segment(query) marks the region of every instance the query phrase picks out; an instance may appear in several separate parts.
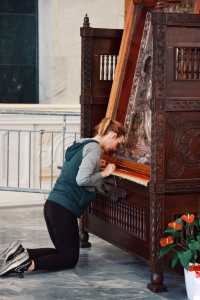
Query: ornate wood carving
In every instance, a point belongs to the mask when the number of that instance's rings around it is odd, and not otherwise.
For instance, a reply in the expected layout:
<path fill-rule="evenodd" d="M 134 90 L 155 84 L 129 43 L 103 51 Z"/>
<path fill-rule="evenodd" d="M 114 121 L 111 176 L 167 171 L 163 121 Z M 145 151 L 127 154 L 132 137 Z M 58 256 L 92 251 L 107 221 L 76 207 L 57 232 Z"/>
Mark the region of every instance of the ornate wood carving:
<path fill-rule="evenodd" d="M 82 45 L 81 54 L 82 52 L 81 61 L 81 102 L 86 102 L 88 97 L 90 98 L 91 93 L 90 92 L 92 84 L 92 40 L 89 33 L 92 29 L 91 30 L 88 15 L 86 14 L 81 32 L 82 40 Z M 89 131 L 92 116 L 91 115 L 91 110 L 87 109 L 87 107 L 84 103 L 81 107 L 81 136 L 90 136 L 91 134 L 90 129 Z M 85 117 L 87 114 L 87 118 Z M 86 97 L 86 101 L 85 100 Z"/>
<path fill-rule="evenodd" d="M 152 92 L 152 72 L 153 46 L 152 35 L 151 20 L 151 16 L 148 12 L 146 19 L 139 53 L 134 76 L 130 95 L 127 107 L 126 117 L 124 123 L 126 131 L 126 142 L 123 155 L 120 151 L 123 156 L 128 157 L 132 159 L 136 162 L 149 163 L 150 161 L 151 128 L 151 121 L 150 100 Z"/>
<path fill-rule="evenodd" d="M 151 148 L 150 181 L 149 186 L 142 186 L 137 183 L 124 180 L 118 184 L 129 192 L 127 202 L 118 203 L 116 206 L 108 199 L 94 203 L 87 215 L 85 225 L 88 230 L 130 252 L 135 252 L 150 260 L 152 273 L 151 282 L 148 286 L 152 291 L 160 291 L 165 289 L 163 284 L 162 265 L 159 259 L 159 240 L 164 224 L 169 222 L 169 217 L 180 214 L 191 207 L 195 213 L 200 207 L 200 158 L 199 154 L 200 126 L 200 99 L 195 91 L 195 80 L 191 80 L 187 95 L 181 90 L 184 82 L 180 81 L 181 86 L 175 87 L 180 93 L 180 97 L 172 93 L 170 98 L 167 88 L 169 73 L 171 82 L 176 82 L 173 77 L 174 63 L 173 55 L 168 56 L 169 36 L 173 36 L 170 40 L 170 48 L 179 47 L 176 40 L 177 32 L 181 27 L 180 47 L 185 47 L 185 43 L 190 43 L 190 47 L 196 47 L 196 31 L 200 26 L 199 16 L 188 14 L 179 14 L 154 12 L 152 16 L 153 30 L 153 74 L 152 78 L 153 84 L 151 106 Z M 91 123 L 100 115 L 98 107 L 89 96 L 84 94 L 86 108 L 82 102 L 84 114 L 83 118 L 88 118 L 87 111 L 88 107 L 92 108 Z M 190 30 L 191 34 L 185 33 L 184 27 Z M 92 89 L 96 90 L 94 82 L 92 82 Z M 106 54 L 114 54 L 111 50 Z M 90 130 L 93 125 L 88 123 Z M 101 85 L 105 81 L 101 80 Z M 165 67 L 168 63 L 169 68 Z M 144 235 L 141 234 L 144 229 Z M 174 32 L 171 27 L 175 28 Z"/>
<path fill-rule="evenodd" d="M 167 178 L 175 178 L 190 179 L 198 177 L 198 174 L 200 174 L 200 157 L 199 153 L 200 143 L 200 121 L 197 112 L 193 113 L 189 112 L 179 113 L 179 118 L 177 118 L 176 113 L 168 113 L 167 117 L 168 131 L 168 137 L 170 142 L 170 146 L 166 145 L 166 147 L 168 154 L 168 159 L 166 167 L 166 173 Z"/>
<path fill-rule="evenodd" d="M 163 98 L 165 94 L 166 71 L 166 59 L 165 55 L 166 37 L 165 38 L 166 30 L 165 23 L 166 23 L 164 14 L 160 14 L 154 13 L 152 16 L 152 24 L 155 25 L 159 22 L 159 25 L 153 27 L 154 50 L 153 55 L 154 66 L 153 69 L 153 91 L 156 97 L 156 99 Z M 155 103 L 153 103 L 153 105 L 152 109 L 156 108 L 155 107 Z M 155 97 L 152 101 L 153 102 L 155 101 Z"/>
<path fill-rule="evenodd" d="M 107 223 L 113 224 L 117 226 L 123 230 L 126 230 L 129 234 L 138 238 L 146 242 L 148 238 L 147 232 L 148 232 L 147 224 L 145 224 L 145 220 L 147 216 L 147 207 L 140 206 L 136 203 L 134 203 L 134 196 L 131 202 L 127 203 L 127 201 L 121 201 L 118 203 L 114 203 L 112 200 L 101 198 L 92 203 L 91 208 L 90 214 L 97 216 L 104 220 L 106 224 Z"/>
<path fill-rule="evenodd" d="M 182 180 L 179 182 L 176 180 L 171 180 L 171 182 L 169 181 L 166 182 L 165 187 L 165 192 L 168 193 L 173 193 L 175 194 L 179 192 L 183 193 L 184 192 L 189 193 L 200 192 L 200 180 L 193 180 L 190 182 L 187 180 Z"/>
<path fill-rule="evenodd" d="M 81 90 L 82 94 L 85 94 L 87 90 L 91 88 L 92 74 L 92 54 L 91 56 L 92 48 L 92 41 L 90 35 L 88 34 L 89 30 L 89 19 L 90 18 L 86 17 L 84 18 L 84 22 L 82 30 L 82 50 L 81 50 L 83 54 L 82 56 L 82 60 L 81 62 L 82 66 L 81 71 L 82 69 L 81 76 Z"/>
<path fill-rule="evenodd" d="M 160 113 L 156 113 L 156 118 L 157 116 L 156 123 L 156 128 L 155 130 L 157 131 L 156 136 L 156 145 L 157 143 L 155 162 L 156 160 L 157 175 L 156 179 L 158 183 L 159 182 L 163 180 L 165 176 L 165 115 L 166 114 L 158 112 Z M 153 159 L 155 158 L 153 157 L 152 157 Z"/>
<path fill-rule="evenodd" d="M 200 100 L 196 99 L 180 99 L 182 100 L 170 98 L 171 99 L 165 99 L 161 98 L 160 97 L 159 102 L 156 103 L 156 108 L 155 106 L 156 111 L 178 111 L 200 111 Z"/>
<path fill-rule="evenodd" d="M 200 27 L 199 20 L 199 15 L 192 15 L 192 19 L 191 16 L 191 14 L 185 13 L 186 14 L 181 14 L 181 18 L 179 14 L 174 14 L 168 13 L 170 14 L 166 14 L 165 19 L 166 17 L 166 21 L 164 22 L 167 22 L 168 26 L 176 25 L 177 26 L 184 26 L 186 23 L 188 28 L 190 26 Z"/>
<path fill-rule="evenodd" d="M 152 183 L 150 186 L 150 218 L 151 222 L 150 229 L 150 254 L 151 252 L 150 261 L 152 274 L 151 277 L 151 281 L 148 285 L 148 288 L 154 292 L 160 292 L 166 290 L 166 288 L 163 284 L 163 267 L 161 262 L 159 258 L 160 245 L 159 244 L 159 238 L 157 238 L 161 236 L 162 231 L 164 227 L 164 206 L 165 196 L 163 195 L 159 195 L 155 193 L 155 185 Z"/>

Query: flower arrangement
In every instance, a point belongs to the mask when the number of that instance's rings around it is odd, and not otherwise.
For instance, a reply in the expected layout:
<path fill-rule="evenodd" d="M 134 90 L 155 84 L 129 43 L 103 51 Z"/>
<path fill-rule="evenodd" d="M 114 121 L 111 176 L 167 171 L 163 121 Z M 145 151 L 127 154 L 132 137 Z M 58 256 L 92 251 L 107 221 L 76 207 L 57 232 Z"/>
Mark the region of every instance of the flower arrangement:
<path fill-rule="evenodd" d="M 173 252 L 171 264 L 174 268 L 178 262 L 186 269 L 189 271 L 195 271 L 197 277 L 200 277 L 200 221 L 194 214 L 188 213 L 183 215 L 179 218 L 174 221 L 169 223 L 167 228 L 164 231 L 164 237 L 160 239 L 160 257 L 161 257 L 171 252 Z"/>

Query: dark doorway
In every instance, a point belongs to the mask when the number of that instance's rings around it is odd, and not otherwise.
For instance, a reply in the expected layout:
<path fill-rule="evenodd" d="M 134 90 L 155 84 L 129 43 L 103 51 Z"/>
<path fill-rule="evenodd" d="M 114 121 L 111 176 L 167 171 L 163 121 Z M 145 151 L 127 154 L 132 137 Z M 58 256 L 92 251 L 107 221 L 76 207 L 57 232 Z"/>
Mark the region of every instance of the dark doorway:
<path fill-rule="evenodd" d="M 38 103 L 38 0 L 0 0 L 0 103 Z"/>

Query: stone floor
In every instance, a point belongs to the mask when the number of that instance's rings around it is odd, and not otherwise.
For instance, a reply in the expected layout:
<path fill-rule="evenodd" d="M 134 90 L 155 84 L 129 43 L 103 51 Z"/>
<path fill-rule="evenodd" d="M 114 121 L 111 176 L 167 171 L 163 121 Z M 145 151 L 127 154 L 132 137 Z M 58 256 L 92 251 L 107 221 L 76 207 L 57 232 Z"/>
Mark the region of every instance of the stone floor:
<path fill-rule="evenodd" d="M 91 249 L 82 249 L 79 262 L 76 269 L 56 272 L 36 272 L 27 274 L 21 279 L 13 275 L 6 277 L 0 278 L 0 300 L 30 300 L 34 299 L 41 300 L 62 300 L 60 299 L 75 300 L 83 299 L 86 300 L 109 300 L 113 299 L 118 300 L 140 299 L 153 300 L 169 299 L 178 300 L 186 300 L 186 296 L 183 277 L 172 273 L 166 273 L 165 280 L 169 291 L 161 294 L 152 294 L 146 287 L 149 280 L 149 270 L 146 262 L 138 258 L 131 256 L 108 243 L 92 235 L 91 239 L 93 246 Z M 26 247 L 34 247 L 51 245 L 47 234 L 42 216 L 42 207 L 32 207 L 27 207 L 5 208 L 0 208 L 0 248 L 4 247 L 11 241 L 19 238 Z"/>

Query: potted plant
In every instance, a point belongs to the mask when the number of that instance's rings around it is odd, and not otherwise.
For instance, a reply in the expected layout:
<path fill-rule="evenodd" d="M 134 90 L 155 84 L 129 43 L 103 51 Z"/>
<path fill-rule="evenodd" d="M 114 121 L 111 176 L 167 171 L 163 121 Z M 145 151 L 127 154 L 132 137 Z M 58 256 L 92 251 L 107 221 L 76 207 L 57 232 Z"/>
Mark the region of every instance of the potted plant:
<path fill-rule="evenodd" d="M 186 213 L 179 218 L 169 223 L 168 226 L 164 231 L 164 236 L 160 240 L 160 257 L 162 257 L 169 253 L 173 254 L 172 255 L 171 266 L 175 267 L 178 262 L 184 267 L 185 280 L 188 299 L 193 300 L 200 300 L 200 220 L 195 215 L 190 213 Z"/>

